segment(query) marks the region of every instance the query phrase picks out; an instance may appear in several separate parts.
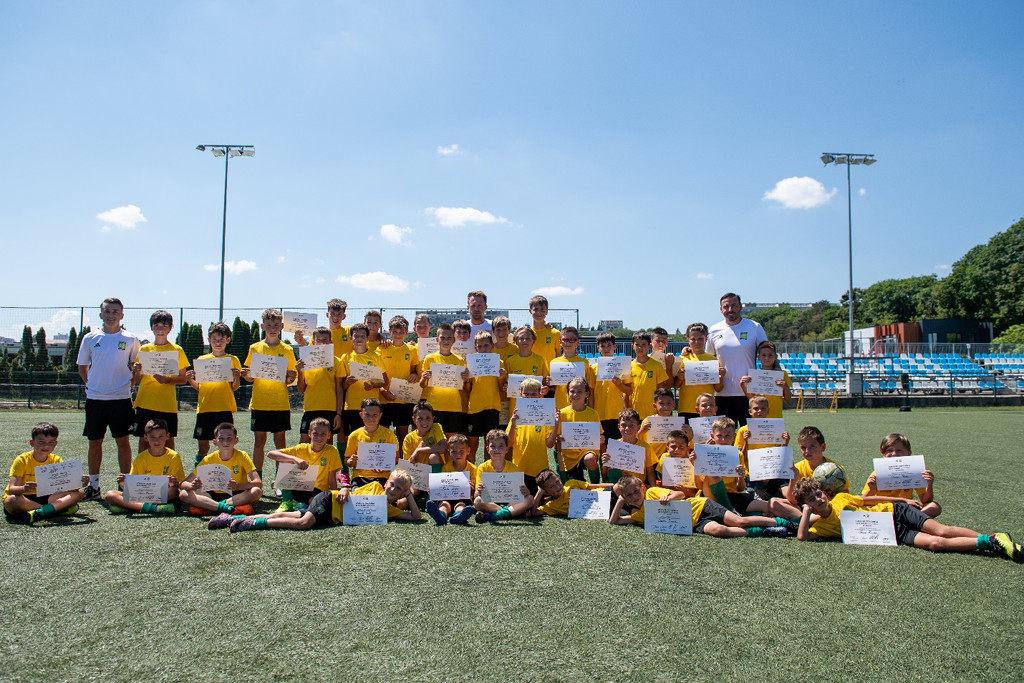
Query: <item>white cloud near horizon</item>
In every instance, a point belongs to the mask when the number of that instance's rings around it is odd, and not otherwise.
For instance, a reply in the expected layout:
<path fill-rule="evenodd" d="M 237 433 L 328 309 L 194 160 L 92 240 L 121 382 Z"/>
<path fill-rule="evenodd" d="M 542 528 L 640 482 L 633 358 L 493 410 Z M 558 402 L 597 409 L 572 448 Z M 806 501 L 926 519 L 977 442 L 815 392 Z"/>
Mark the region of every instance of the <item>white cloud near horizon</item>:
<path fill-rule="evenodd" d="M 240 260 L 238 261 L 225 261 L 224 268 L 226 274 L 235 275 L 239 275 L 248 271 L 257 270 L 257 265 L 254 261 L 246 260 Z M 215 272 L 219 272 L 220 268 L 219 264 L 208 264 L 203 267 L 205 271 Z"/>
<path fill-rule="evenodd" d="M 714 278 L 714 273 L 703 272 L 699 272 L 695 275 L 697 279 L 703 279 L 705 280 Z"/>
<path fill-rule="evenodd" d="M 412 247 L 411 242 L 405 238 L 413 233 L 413 229 L 409 227 L 402 227 L 392 224 L 385 224 L 380 227 L 380 236 L 390 243 L 401 246 Z"/>
<path fill-rule="evenodd" d="M 437 146 L 437 154 L 444 156 L 454 155 L 463 153 L 463 151 L 458 144 L 452 144 L 448 146 Z"/>
<path fill-rule="evenodd" d="M 95 216 L 105 224 L 105 228 L 110 225 L 129 230 L 135 229 L 139 223 L 148 222 L 139 207 L 133 204 L 116 207 L 100 213 Z"/>
<path fill-rule="evenodd" d="M 532 290 L 531 294 L 548 297 L 559 296 L 576 296 L 584 294 L 584 288 L 580 286 L 573 288 L 562 286 L 551 286 L 547 287 L 543 287 Z"/>
<path fill-rule="evenodd" d="M 428 207 L 425 211 L 434 217 L 441 226 L 452 228 L 461 228 L 468 224 L 496 224 L 508 223 L 507 219 L 495 216 L 489 212 L 469 207 Z"/>
<path fill-rule="evenodd" d="M 778 181 L 773 190 L 764 193 L 763 200 L 779 202 L 784 208 L 795 209 L 813 209 L 828 203 L 838 190 L 834 188 L 829 192 L 822 183 L 812 177 L 791 177 Z"/>
<path fill-rule="evenodd" d="M 403 292 L 409 290 L 409 282 L 403 280 L 397 276 L 381 271 L 372 272 L 349 275 L 340 275 L 336 278 L 336 282 L 350 285 L 356 288 L 370 291 L 391 292 Z"/>

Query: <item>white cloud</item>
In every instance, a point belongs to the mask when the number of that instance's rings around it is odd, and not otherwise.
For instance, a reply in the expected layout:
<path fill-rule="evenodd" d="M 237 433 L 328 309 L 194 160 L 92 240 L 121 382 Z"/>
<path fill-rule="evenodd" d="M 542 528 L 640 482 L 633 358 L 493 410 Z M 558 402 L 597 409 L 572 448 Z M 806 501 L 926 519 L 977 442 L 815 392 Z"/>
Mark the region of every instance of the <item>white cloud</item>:
<path fill-rule="evenodd" d="M 409 227 L 402 227 L 392 224 L 385 224 L 380 227 L 380 236 L 390 243 L 401 246 L 413 246 L 405 237 L 412 234 L 413 229 Z"/>
<path fill-rule="evenodd" d="M 139 207 L 130 203 L 129 205 L 117 207 L 97 214 L 96 218 L 102 221 L 106 224 L 111 224 L 124 229 L 135 229 L 137 224 L 147 222 Z"/>
<path fill-rule="evenodd" d="M 534 290 L 530 293 L 534 295 L 539 295 L 547 297 L 560 296 L 576 296 L 584 293 L 584 289 L 581 285 L 575 288 L 571 288 L 563 286 L 551 286 L 549 287 L 542 287 Z"/>
<path fill-rule="evenodd" d="M 240 260 L 238 261 L 225 261 L 224 265 L 226 274 L 234 275 L 238 275 L 248 271 L 257 270 L 257 263 L 247 260 Z M 219 272 L 220 268 L 220 264 L 208 264 L 204 266 L 204 270 L 214 272 Z"/>
<path fill-rule="evenodd" d="M 375 271 L 366 273 L 356 274 L 349 276 L 341 275 L 336 278 L 336 282 L 343 284 L 348 284 L 358 289 L 387 292 L 401 292 L 409 290 L 409 283 L 394 275 L 381 271 Z"/>
<path fill-rule="evenodd" d="M 939 271 L 949 270 L 952 267 L 948 264 L 938 264 L 934 266 L 933 265 L 933 269 Z"/>
<path fill-rule="evenodd" d="M 484 224 L 507 223 L 507 219 L 495 216 L 489 212 L 467 207 L 458 208 L 454 207 L 428 207 L 425 211 L 436 219 L 441 226 L 453 228 L 461 228 L 468 224 Z"/>
<path fill-rule="evenodd" d="M 695 275 L 697 279 L 701 279 L 708 280 L 714 277 L 714 273 L 703 272 L 699 272 Z"/>
<path fill-rule="evenodd" d="M 815 179 L 806 177 L 790 177 L 777 182 L 774 189 L 765 193 L 762 199 L 776 201 L 786 208 L 797 209 L 809 209 L 821 206 L 828 202 L 837 192 L 837 188 L 827 191 L 824 185 Z"/>
<path fill-rule="evenodd" d="M 448 146 L 437 146 L 437 153 L 444 156 L 451 155 L 462 154 L 463 150 L 459 146 L 458 144 L 452 144 Z"/>
<path fill-rule="evenodd" d="M 862 197 L 866 195 L 867 193 L 865 188 L 860 188 L 858 191 L 858 195 Z"/>
<path fill-rule="evenodd" d="M 284 263 L 286 261 L 286 257 L 283 255 L 277 257 L 276 262 L 280 264 L 280 263 Z"/>

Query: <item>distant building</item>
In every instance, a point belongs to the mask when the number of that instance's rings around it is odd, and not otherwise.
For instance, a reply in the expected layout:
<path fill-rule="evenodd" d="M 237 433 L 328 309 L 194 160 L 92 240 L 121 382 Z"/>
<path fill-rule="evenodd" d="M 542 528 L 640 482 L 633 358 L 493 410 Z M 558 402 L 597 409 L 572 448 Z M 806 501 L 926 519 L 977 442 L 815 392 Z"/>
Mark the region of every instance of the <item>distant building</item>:
<path fill-rule="evenodd" d="M 742 304 L 741 314 L 745 316 L 755 311 L 764 309 L 775 308 L 779 308 L 785 306 L 795 309 L 810 309 L 814 305 L 811 303 L 790 303 L 786 302 L 776 303 L 764 303 L 748 302 Z"/>
<path fill-rule="evenodd" d="M 624 327 L 623 320 L 601 320 L 597 328 L 597 332 L 613 331 Z"/>
<path fill-rule="evenodd" d="M 469 320 L 469 312 L 464 308 L 459 309 L 442 309 L 420 310 L 416 311 L 416 315 L 425 314 L 429 317 L 432 327 L 436 327 L 443 323 L 452 323 L 459 319 Z M 508 317 L 510 311 L 499 309 L 491 309 L 489 308 L 486 313 L 488 320 L 498 316 L 504 316 Z"/>

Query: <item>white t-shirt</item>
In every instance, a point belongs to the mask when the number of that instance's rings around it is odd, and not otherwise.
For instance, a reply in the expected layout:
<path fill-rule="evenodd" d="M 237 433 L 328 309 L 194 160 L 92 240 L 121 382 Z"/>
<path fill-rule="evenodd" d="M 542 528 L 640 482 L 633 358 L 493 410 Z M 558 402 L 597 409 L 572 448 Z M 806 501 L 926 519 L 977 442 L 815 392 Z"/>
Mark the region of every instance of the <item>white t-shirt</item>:
<path fill-rule="evenodd" d="M 724 320 L 712 326 L 709 330 L 706 352 L 715 356 L 722 362 L 726 369 L 722 390 L 717 394 L 723 396 L 743 396 L 744 393 L 740 385 L 740 379 L 756 366 L 756 349 L 759 343 L 767 340 L 763 327 L 755 321 L 742 317 L 740 323 L 730 327 Z"/>
<path fill-rule="evenodd" d="M 471 333 L 470 340 L 475 341 L 476 336 L 477 332 L 482 331 L 492 331 L 492 325 L 491 321 L 485 318 L 483 323 L 479 325 L 475 324 L 474 325 L 470 319 L 471 329 Z"/>
<path fill-rule="evenodd" d="M 86 398 L 96 400 L 115 400 L 131 398 L 131 366 L 136 360 L 140 347 L 139 339 L 132 333 L 122 330 L 109 334 L 101 330 L 90 332 L 82 339 L 76 364 L 89 366 L 86 385 Z"/>

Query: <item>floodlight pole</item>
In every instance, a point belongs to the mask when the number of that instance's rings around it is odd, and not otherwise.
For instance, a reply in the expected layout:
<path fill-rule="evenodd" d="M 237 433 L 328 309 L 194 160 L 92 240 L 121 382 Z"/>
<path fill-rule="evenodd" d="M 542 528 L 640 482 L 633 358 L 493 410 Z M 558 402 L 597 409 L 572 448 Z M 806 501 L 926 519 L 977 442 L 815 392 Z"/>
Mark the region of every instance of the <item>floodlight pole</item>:
<path fill-rule="evenodd" d="M 210 150 L 216 156 L 225 156 L 225 167 L 222 224 L 222 244 L 220 270 L 219 310 L 218 319 L 223 322 L 226 246 L 226 218 L 229 159 L 233 156 L 254 156 L 255 150 L 253 145 L 199 145 L 195 148 L 200 151 Z"/>

